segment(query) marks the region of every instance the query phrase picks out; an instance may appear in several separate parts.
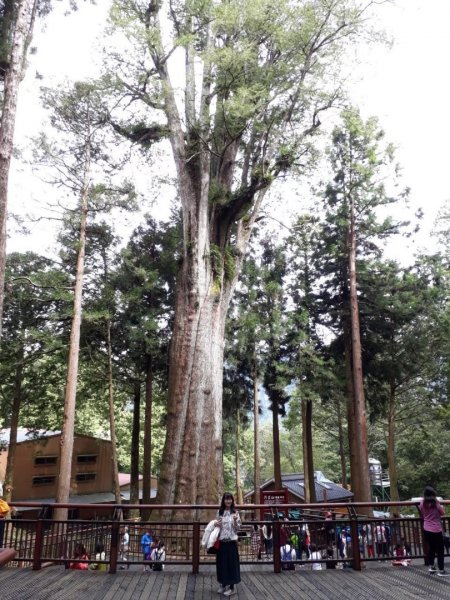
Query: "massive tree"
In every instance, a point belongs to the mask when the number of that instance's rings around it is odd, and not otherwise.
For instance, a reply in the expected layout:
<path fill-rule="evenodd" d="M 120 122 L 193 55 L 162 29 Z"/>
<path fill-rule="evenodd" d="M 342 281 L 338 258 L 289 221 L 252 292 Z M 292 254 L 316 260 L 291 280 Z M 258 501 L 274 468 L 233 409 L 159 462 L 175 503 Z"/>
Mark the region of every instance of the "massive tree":
<path fill-rule="evenodd" d="M 119 97 L 118 107 L 131 106 L 130 118 L 119 120 L 111 109 L 110 120 L 115 129 L 133 141 L 148 146 L 165 136 L 169 139 L 176 170 L 178 190 L 183 216 L 184 249 L 178 284 L 170 360 L 167 436 L 159 480 L 158 501 L 169 503 L 198 503 L 216 501 L 223 484 L 222 453 L 222 373 L 225 318 L 248 240 L 264 196 L 275 179 L 292 168 L 307 151 L 308 141 L 320 125 L 319 114 L 334 103 L 339 59 L 345 46 L 363 29 L 370 1 L 347 0 L 281 1 L 276 4 L 268 0 L 196 1 L 122 0 L 113 6 L 112 19 L 132 47 L 129 52 L 117 51 L 114 72 L 106 78 Z"/>

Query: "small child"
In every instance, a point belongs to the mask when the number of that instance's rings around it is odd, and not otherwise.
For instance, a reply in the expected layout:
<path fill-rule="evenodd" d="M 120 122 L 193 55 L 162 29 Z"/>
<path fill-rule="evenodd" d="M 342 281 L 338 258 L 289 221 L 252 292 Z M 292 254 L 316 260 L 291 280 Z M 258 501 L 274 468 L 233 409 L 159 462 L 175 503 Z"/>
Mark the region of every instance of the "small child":
<path fill-rule="evenodd" d="M 318 561 L 322 560 L 322 556 L 320 552 L 315 544 L 311 544 L 310 547 L 310 560 L 314 561 Z M 318 562 L 313 562 L 311 566 L 312 570 L 322 570 L 322 563 Z"/>
<path fill-rule="evenodd" d="M 409 566 L 411 562 L 411 559 L 407 558 L 407 554 L 406 550 L 401 544 L 397 544 L 395 548 L 395 558 L 392 562 L 393 566 Z"/>
<path fill-rule="evenodd" d="M 334 559 L 334 554 L 333 549 L 331 546 L 327 548 L 326 553 L 326 558 L 328 559 L 326 563 L 326 569 L 336 569 L 337 564 L 337 560 L 331 560 L 329 559 Z"/>
<path fill-rule="evenodd" d="M 153 561 L 152 568 L 155 571 L 162 571 L 164 568 L 164 562 L 166 558 L 165 547 L 162 539 L 153 550 L 151 554 L 151 561 Z"/>

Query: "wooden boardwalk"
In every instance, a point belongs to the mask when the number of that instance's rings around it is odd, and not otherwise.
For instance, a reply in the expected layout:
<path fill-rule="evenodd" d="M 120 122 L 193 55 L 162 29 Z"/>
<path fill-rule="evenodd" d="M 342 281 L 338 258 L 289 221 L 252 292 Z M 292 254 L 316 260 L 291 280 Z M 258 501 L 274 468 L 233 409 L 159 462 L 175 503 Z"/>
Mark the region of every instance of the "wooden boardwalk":
<path fill-rule="evenodd" d="M 197 577 L 181 567 L 168 567 L 164 572 L 120 571 L 115 575 L 97 572 L 65 570 L 56 565 L 33 573 L 30 569 L 5 568 L 0 570 L 0 600 L 204 600 L 219 599 L 214 571 L 211 567 L 204 567 Z M 242 566 L 242 582 L 237 587 L 236 599 L 243 600 L 422 600 L 450 600 L 450 579 L 429 575 L 425 566 L 397 568 L 387 565 L 356 572 L 349 570 L 325 570 L 316 572 L 300 569 L 275 575 L 269 565 L 263 566 Z"/>

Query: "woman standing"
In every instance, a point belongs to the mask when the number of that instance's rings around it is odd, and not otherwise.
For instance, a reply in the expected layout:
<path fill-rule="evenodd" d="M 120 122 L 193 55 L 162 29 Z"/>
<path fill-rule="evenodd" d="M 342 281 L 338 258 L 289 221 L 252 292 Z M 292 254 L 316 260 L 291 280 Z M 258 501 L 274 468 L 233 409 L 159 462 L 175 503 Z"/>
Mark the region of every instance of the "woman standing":
<path fill-rule="evenodd" d="M 258 525 L 254 523 L 253 530 L 251 534 L 251 547 L 253 555 L 256 560 L 261 560 L 261 531 Z"/>
<path fill-rule="evenodd" d="M 272 557 L 273 547 L 273 536 L 272 527 L 269 523 L 268 525 L 265 524 L 262 528 L 266 557 L 268 560 Z"/>
<path fill-rule="evenodd" d="M 220 532 L 219 536 L 220 544 L 216 558 L 216 566 L 217 578 L 220 585 L 218 592 L 223 594 L 228 597 L 236 594 L 235 585 L 240 582 L 240 569 L 239 556 L 237 544 L 238 537 L 236 532 L 240 529 L 241 521 L 239 515 L 234 506 L 234 499 L 232 493 L 225 493 L 222 498 L 221 504 L 216 521 L 216 526 L 220 527 Z"/>
<path fill-rule="evenodd" d="M 439 569 L 438 576 L 446 576 L 447 574 L 444 568 L 444 548 L 442 524 L 442 517 L 444 510 L 437 499 L 435 490 L 430 486 L 426 486 L 424 490 L 424 496 L 419 506 L 419 509 L 423 517 L 424 537 L 428 545 L 428 558 L 429 572 L 432 574 L 436 573 L 435 558 L 437 555 L 438 567 Z"/>

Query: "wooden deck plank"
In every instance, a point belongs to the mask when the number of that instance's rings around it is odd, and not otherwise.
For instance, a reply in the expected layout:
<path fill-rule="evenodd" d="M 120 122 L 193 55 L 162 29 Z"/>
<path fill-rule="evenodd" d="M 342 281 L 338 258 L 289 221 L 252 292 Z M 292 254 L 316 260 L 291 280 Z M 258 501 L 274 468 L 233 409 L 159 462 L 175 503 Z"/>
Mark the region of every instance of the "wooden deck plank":
<path fill-rule="evenodd" d="M 182 573 L 179 580 L 177 588 L 178 588 L 176 593 L 175 600 L 185 600 L 187 588 L 188 576 L 186 573 Z"/>
<path fill-rule="evenodd" d="M 139 596 L 140 600 L 148 600 L 151 594 L 152 599 L 154 598 L 158 598 L 158 596 L 154 595 L 154 590 L 153 590 L 155 583 L 155 578 L 150 578 L 147 573 L 142 573 L 141 577 L 145 584 L 141 591 L 141 595 Z"/>
<path fill-rule="evenodd" d="M 58 565 L 36 572 L 26 569 L 7 568 L 0 571 L 0 600 L 205 600 L 218 599 L 215 569 L 206 567 L 198 576 L 193 576 L 187 568 L 173 566 L 161 572 L 144 573 L 139 570 L 120 571 L 116 574 L 66 570 Z M 429 575 L 425 567 L 414 567 L 399 569 L 388 566 L 367 569 L 362 572 L 325 570 L 317 572 L 299 570 L 275 575 L 268 566 L 256 569 L 244 568 L 241 574 L 242 582 L 237 587 L 236 599 L 245 600 L 356 600 L 450 600 L 450 578 L 441 578 Z"/>

